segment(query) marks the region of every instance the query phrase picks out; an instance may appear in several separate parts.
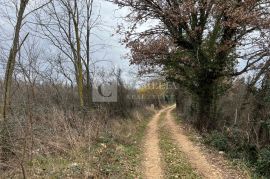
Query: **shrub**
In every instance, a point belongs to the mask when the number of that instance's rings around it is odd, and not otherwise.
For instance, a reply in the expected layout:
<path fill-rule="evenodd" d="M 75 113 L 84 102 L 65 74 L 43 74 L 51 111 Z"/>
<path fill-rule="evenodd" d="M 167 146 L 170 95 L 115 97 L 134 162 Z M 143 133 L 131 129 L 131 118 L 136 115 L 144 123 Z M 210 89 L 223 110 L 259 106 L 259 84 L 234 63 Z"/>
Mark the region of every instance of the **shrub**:
<path fill-rule="evenodd" d="M 226 151 L 228 147 L 228 140 L 226 136 L 220 132 L 216 131 L 214 131 L 209 134 L 208 135 L 205 140 L 206 143 L 211 146 L 217 148 L 217 149 L 222 151 Z"/>
<path fill-rule="evenodd" d="M 246 144 L 243 146 L 244 156 L 247 159 L 248 163 L 252 164 L 253 165 L 257 162 L 258 158 L 258 150 L 256 146 L 257 145 L 251 144 Z"/>
<path fill-rule="evenodd" d="M 260 149 L 259 156 L 257 163 L 257 168 L 258 174 L 259 172 L 262 176 L 263 175 L 268 178 L 269 176 L 270 178 L 270 148 L 265 148 L 261 150 Z"/>

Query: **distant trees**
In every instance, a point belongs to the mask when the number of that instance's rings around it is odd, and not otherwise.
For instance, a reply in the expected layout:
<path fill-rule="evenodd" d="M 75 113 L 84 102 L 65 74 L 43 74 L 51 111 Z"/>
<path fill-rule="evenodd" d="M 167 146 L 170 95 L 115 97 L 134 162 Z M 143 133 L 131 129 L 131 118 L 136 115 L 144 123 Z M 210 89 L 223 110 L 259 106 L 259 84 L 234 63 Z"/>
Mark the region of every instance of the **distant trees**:
<path fill-rule="evenodd" d="M 142 100 L 148 101 L 148 100 L 152 102 L 156 107 L 160 107 L 162 103 L 163 102 L 167 92 L 168 92 L 168 86 L 166 86 L 166 82 L 164 80 L 160 79 L 154 79 L 145 84 L 140 88 L 139 87 L 138 92 Z"/>
<path fill-rule="evenodd" d="M 125 30 L 126 36 L 124 41 L 131 50 L 131 63 L 141 65 L 142 71 L 147 73 L 158 67 L 162 69 L 162 73 L 169 79 L 178 83 L 192 93 L 198 109 L 198 115 L 196 123 L 196 127 L 200 130 L 210 130 L 215 128 L 216 118 L 216 101 L 219 95 L 223 93 L 233 77 L 240 75 L 250 70 L 259 69 L 267 70 L 270 66 L 269 62 L 269 43 L 265 40 L 269 38 L 269 27 L 270 17 L 269 10 L 270 6 L 268 1 L 264 0 L 257 0 L 237 1 L 231 0 L 225 1 L 187 0 L 183 1 L 169 0 L 110 0 L 122 7 L 127 7 L 131 9 L 131 13 L 127 17 L 132 24 L 131 28 Z M 149 21 L 156 25 L 142 31 L 137 29 L 137 25 Z M 241 61 L 244 65 L 242 69 L 236 69 L 237 64 Z"/>

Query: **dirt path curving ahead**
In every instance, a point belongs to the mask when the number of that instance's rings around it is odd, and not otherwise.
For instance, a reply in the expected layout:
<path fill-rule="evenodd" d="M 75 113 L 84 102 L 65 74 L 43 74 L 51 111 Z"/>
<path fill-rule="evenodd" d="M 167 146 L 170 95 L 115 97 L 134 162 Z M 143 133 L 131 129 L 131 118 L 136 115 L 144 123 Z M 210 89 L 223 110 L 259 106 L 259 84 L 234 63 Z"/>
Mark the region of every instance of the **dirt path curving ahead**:
<path fill-rule="evenodd" d="M 186 132 L 181 125 L 177 124 L 172 115 L 171 112 L 176 106 L 172 106 L 171 108 L 166 111 L 166 121 L 167 125 L 171 132 L 173 138 L 176 142 L 179 148 L 187 157 L 193 168 L 199 172 L 204 178 L 213 179 L 247 179 L 251 178 L 248 172 L 240 169 L 230 163 L 223 155 L 217 154 L 214 152 L 206 149 L 206 147 L 203 147 L 193 142 L 187 137 Z"/>
<path fill-rule="evenodd" d="M 161 155 L 159 147 L 158 130 L 158 123 L 160 116 L 161 113 L 168 109 L 169 108 L 166 108 L 159 111 L 148 124 L 148 130 L 146 136 L 145 135 L 144 154 L 143 166 L 144 172 L 144 177 L 148 179 L 159 179 L 163 178 L 163 174 L 161 164 Z"/>
<path fill-rule="evenodd" d="M 177 145 L 179 149 L 187 158 L 191 165 L 203 178 L 212 179 L 240 179 L 251 178 L 242 171 L 234 168 L 221 156 L 216 156 L 210 152 L 202 149 L 202 148 L 191 141 L 185 133 L 186 132 L 180 125 L 175 122 L 174 118 L 170 112 L 175 108 L 175 105 L 163 109 L 158 112 L 149 123 L 147 131 L 145 138 L 144 153 L 143 167 L 144 171 L 144 178 L 151 179 L 159 179 L 164 177 L 162 169 L 161 154 L 159 147 L 159 143 L 158 128 L 159 130 L 158 122 L 160 118 L 161 113 L 166 112 L 165 120 L 165 124 L 170 132 L 172 136 L 171 136 Z"/>

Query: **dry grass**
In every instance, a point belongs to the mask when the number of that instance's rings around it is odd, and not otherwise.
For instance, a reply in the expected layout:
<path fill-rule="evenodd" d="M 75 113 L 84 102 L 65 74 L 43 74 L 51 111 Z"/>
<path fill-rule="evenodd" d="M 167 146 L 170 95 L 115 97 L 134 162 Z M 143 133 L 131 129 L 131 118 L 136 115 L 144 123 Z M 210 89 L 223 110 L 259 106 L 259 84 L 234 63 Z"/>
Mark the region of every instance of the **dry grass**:
<path fill-rule="evenodd" d="M 0 178 L 22 178 L 23 174 L 28 178 L 82 178 L 86 177 L 113 178 L 132 178 L 140 176 L 139 166 L 140 160 L 140 143 L 146 124 L 147 118 L 153 113 L 146 109 L 134 110 L 130 115 L 130 117 L 125 119 L 117 117 L 112 118 L 107 114 L 105 110 L 93 111 L 85 113 L 75 113 L 70 111 L 66 112 L 56 108 L 54 109 L 39 111 L 38 115 L 15 117 L 10 118 L 9 123 L 10 140 L 11 142 L 9 148 L 13 154 L 8 162 L 1 163 L 1 167 L 5 166 L 5 171 L 1 172 Z"/>

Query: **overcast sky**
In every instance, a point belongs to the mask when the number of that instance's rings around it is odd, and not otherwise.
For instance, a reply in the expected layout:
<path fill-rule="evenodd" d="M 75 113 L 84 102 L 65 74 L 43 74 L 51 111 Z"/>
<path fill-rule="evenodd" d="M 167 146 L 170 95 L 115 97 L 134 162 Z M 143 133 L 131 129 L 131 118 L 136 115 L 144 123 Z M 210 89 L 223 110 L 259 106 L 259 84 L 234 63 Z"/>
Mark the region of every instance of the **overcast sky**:
<path fill-rule="evenodd" d="M 101 44 L 103 48 L 100 46 L 96 46 L 92 55 L 92 59 L 94 62 L 99 61 L 103 61 L 94 64 L 100 68 L 103 67 L 107 69 L 117 68 L 121 68 L 123 71 L 123 75 L 126 79 L 130 78 L 130 72 L 136 72 L 136 66 L 129 66 L 129 60 L 123 57 L 128 53 L 128 49 L 124 48 L 126 47 L 120 43 L 121 36 L 116 34 L 117 35 L 112 36 L 112 34 L 115 34 L 116 30 L 118 24 L 124 23 L 121 17 L 123 17 L 128 13 L 128 9 L 119 9 L 115 4 L 102 0 L 94 0 L 93 15 L 95 19 L 97 14 L 100 14 L 100 24 L 99 28 L 93 29 L 93 34 L 91 40 L 92 45 Z M 8 50 L 11 42 L 13 30 L 9 20 L 3 16 L 11 16 L 15 20 L 14 6 L 7 7 L 7 6 L 2 6 L 0 10 L 1 10 L 0 29 L 1 30 L 0 39 L 1 42 L 5 41 L 4 46 L 1 45 L 3 50 L 4 49 Z M 21 34 L 23 36 L 26 31 L 28 32 L 27 28 L 24 28 Z M 54 48 L 51 44 L 49 50 L 49 53 Z M 7 0 L 2 0 L 6 2 L 6 5 L 11 5 Z M 45 43 L 42 40 L 41 44 Z M 97 52 L 96 49 L 100 49 Z"/>
<path fill-rule="evenodd" d="M 95 66 L 109 70 L 115 68 L 121 68 L 123 72 L 123 78 L 127 81 L 135 77 L 134 74 L 137 70 L 136 66 L 129 66 L 129 60 L 124 57 L 129 51 L 124 45 L 121 45 L 120 40 L 122 37 L 118 34 L 115 33 L 118 24 L 125 23 L 121 17 L 123 17 L 128 14 L 128 9 L 119 9 L 115 4 L 108 2 L 104 0 L 94 0 L 94 19 L 97 14 L 100 14 L 100 21 L 101 23 L 100 28 L 93 29 L 93 34 L 91 38 L 91 44 L 102 44 L 104 48 L 96 47 L 97 51 L 92 54 L 92 58 L 93 62 L 102 61 L 102 62 L 95 63 Z M 6 15 L 9 16 L 14 17 L 14 6 L 6 7 L 8 6 L 2 6 L 0 9 L 1 18 L 0 19 L 0 48 L 9 50 L 9 43 L 12 38 L 13 29 L 8 18 L 2 18 Z M 149 23 L 139 28 L 142 30 L 148 26 L 156 23 Z M 9 5 L 11 1 L 7 0 L 0 0 L 0 1 L 7 2 Z M 51 52 L 51 49 L 56 48 L 51 45 L 48 52 Z M 23 33 L 27 33 L 29 31 L 25 28 Z M 35 2 L 43 2 L 41 1 L 32 1 Z M 3 63 L 2 67 L 6 66 Z M 114 36 L 111 35 L 114 34 Z M 241 64 L 238 65 L 241 66 Z"/>
<path fill-rule="evenodd" d="M 97 66 L 102 66 L 106 68 L 110 68 L 115 67 L 121 68 L 123 71 L 123 75 L 126 78 L 131 75 L 130 72 L 136 72 L 136 66 L 129 66 L 129 60 L 124 57 L 128 52 L 128 49 L 124 48 L 126 47 L 120 43 L 121 35 L 115 34 L 118 23 L 119 24 L 125 23 L 121 17 L 124 17 L 128 13 L 128 9 L 119 9 L 116 5 L 106 1 L 100 0 L 96 0 L 95 7 L 97 11 L 100 11 L 101 19 L 103 25 L 101 29 L 99 28 L 94 30 L 94 34 L 97 34 L 92 39 L 93 44 L 105 44 L 106 47 L 93 54 L 95 60 L 105 60 L 105 62 L 101 62 L 97 63 Z"/>

